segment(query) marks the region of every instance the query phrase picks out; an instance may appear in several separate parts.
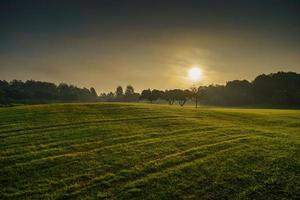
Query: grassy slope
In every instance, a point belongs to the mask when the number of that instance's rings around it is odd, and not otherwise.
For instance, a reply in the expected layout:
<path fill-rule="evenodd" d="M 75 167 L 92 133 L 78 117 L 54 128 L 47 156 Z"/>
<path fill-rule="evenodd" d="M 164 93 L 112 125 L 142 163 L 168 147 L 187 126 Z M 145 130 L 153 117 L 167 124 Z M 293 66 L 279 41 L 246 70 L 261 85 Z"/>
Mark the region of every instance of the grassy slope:
<path fill-rule="evenodd" d="M 300 153 L 300 110 L 277 110 L 210 108 L 204 107 L 196 110 L 190 107 L 136 104 L 54 104 L 50 105 L 13 107 L 0 109 L 0 199 L 43 198 L 81 198 L 142 199 L 206 199 L 231 198 L 244 199 L 279 199 L 283 198 L 290 199 L 299 197 Z"/>

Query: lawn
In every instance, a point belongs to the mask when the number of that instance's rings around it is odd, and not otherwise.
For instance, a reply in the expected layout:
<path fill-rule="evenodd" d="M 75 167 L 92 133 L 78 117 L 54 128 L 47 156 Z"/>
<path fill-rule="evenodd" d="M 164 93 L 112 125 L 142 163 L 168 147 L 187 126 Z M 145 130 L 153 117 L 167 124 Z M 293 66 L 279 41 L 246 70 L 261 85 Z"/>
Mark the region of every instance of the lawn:
<path fill-rule="evenodd" d="M 91 103 L 89 104 L 55 104 L 28 106 L 19 106 L 0 109 L 0 199 L 194 199 L 295 199 L 300 196 L 300 110 L 260 109 L 250 109 L 203 107 L 198 108 L 148 104 Z"/>

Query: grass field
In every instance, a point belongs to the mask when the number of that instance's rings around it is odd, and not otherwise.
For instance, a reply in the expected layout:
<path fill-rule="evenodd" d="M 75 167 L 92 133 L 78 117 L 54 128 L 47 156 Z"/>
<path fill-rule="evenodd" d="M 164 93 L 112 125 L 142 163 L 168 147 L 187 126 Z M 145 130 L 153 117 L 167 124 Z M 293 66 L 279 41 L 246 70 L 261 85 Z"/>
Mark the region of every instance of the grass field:
<path fill-rule="evenodd" d="M 203 107 L 199 108 L 143 104 L 112 104 L 57 104 L 0 108 L 0 199 L 173 199 L 295 199 L 300 196 L 300 110 L 242 109 Z"/>

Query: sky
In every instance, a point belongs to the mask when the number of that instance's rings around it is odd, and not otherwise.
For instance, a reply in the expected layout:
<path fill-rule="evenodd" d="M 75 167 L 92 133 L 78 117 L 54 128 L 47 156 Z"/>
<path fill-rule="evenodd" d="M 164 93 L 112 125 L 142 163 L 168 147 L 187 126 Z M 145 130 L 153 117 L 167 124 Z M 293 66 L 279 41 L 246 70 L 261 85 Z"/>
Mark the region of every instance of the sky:
<path fill-rule="evenodd" d="M 112 91 L 119 85 L 124 87 L 129 84 L 133 85 L 137 92 L 147 88 L 165 89 L 178 88 L 188 88 L 192 85 L 225 84 L 228 80 L 241 79 L 253 80 L 258 74 L 282 71 L 291 71 L 300 72 L 300 0 L 241 0 L 237 1 L 223 0 L 173 0 L 145 1 L 105 0 L 101 1 L 85 0 L 35 0 L 0 0 L 0 80 L 27 80 L 32 79 L 58 83 L 63 82 L 82 87 L 95 87 L 98 93 Z M 203 72 L 203 77 L 196 83 L 187 78 L 188 69 L 197 65 Z"/>

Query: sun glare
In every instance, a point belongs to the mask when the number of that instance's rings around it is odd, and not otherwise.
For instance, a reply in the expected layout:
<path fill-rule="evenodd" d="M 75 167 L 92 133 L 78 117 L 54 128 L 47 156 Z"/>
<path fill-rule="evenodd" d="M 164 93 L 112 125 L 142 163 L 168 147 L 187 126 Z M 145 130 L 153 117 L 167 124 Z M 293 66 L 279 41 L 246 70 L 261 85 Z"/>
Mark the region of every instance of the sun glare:
<path fill-rule="evenodd" d="M 202 72 L 200 68 L 198 67 L 193 67 L 189 69 L 188 72 L 188 76 L 191 81 L 198 81 L 200 80 L 202 76 Z"/>

